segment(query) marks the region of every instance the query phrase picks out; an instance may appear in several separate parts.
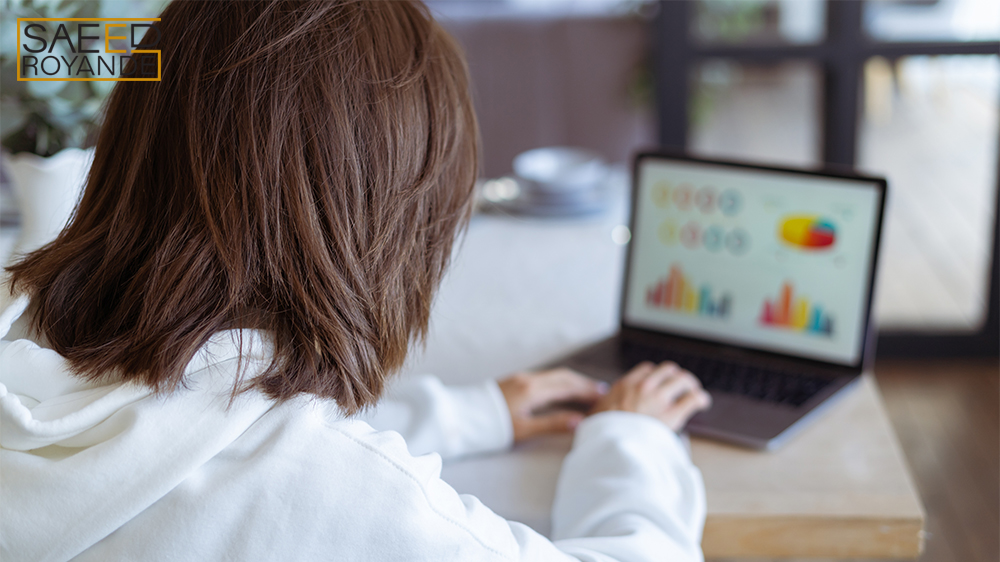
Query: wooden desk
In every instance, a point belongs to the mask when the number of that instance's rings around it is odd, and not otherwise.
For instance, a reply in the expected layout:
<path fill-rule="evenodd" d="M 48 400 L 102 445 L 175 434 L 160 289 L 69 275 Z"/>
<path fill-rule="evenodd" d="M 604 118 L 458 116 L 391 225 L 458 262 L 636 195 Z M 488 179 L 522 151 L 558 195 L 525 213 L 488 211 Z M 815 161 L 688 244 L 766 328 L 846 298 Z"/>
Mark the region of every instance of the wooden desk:
<path fill-rule="evenodd" d="M 914 558 L 922 551 L 924 512 L 873 378 L 865 375 L 859 384 L 777 452 L 759 453 L 693 438 L 692 454 L 706 481 L 708 509 L 703 545 L 706 557 L 733 557 Z"/>
<path fill-rule="evenodd" d="M 867 375 L 849 393 L 833 403 L 781 449 L 773 452 L 758 452 L 695 438 L 691 439 L 692 457 L 704 476 L 708 510 L 702 545 L 706 558 L 737 557 L 829 558 L 916 558 L 922 550 L 924 515 L 920 500 L 891 427 L 874 379 Z M 543 534 L 548 532 L 551 506 L 561 464 L 572 443 L 570 438 L 552 437 L 526 443 L 507 453 L 467 459 L 446 464 L 442 476 L 460 492 L 474 494 L 501 516 L 528 524 Z"/>

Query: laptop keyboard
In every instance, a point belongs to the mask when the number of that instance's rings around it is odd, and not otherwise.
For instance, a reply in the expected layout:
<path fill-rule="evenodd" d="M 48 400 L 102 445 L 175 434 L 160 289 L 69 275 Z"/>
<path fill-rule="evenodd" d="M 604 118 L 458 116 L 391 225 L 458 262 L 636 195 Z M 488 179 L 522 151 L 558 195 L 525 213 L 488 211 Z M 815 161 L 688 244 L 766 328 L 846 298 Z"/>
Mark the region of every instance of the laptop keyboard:
<path fill-rule="evenodd" d="M 831 381 L 823 378 L 758 366 L 754 366 L 697 355 L 670 352 L 666 350 L 633 344 L 624 344 L 622 350 L 623 359 L 631 366 L 643 361 L 673 361 L 699 378 L 704 388 L 709 391 L 715 391 L 741 395 L 761 401 L 785 404 L 796 407 L 800 406 L 825 388 Z"/>

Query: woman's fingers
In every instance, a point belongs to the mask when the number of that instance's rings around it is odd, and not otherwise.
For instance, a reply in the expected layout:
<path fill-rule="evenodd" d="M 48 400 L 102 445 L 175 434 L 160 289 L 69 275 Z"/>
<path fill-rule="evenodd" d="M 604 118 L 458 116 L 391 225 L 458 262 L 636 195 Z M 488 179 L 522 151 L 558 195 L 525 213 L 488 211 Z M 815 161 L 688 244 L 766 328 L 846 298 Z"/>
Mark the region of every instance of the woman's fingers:
<path fill-rule="evenodd" d="M 536 411 L 543 410 L 560 402 L 578 402 L 589 406 L 607 392 L 607 385 L 588 378 L 569 369 L 562 368 L 536 373 L 518 373 L 497 382 L 510 410 L 515 441 L 521 441 L 537 435 L 549 433 L 571 431 L 582 419 L 584 415 L 575 411 L 564 410 L 536 415 Z"/>
<path fill-rule="evenodd" d="M 679 431 L 694 414 L 710 407 L 711 403 L 711 398 L 709 394 L 703 390 L 699 389 L 690 392 L 684 395 L 678 400 L 661 416 L 661 420 L 675 431 Z"/>
<path fill-rule="evenodd" d="M 619 382 L 626 384 L 641 381 L 658 366 L 653 363 L 648 361 L 644 361 L 632 368 Z"/>
<path fill-rule="evenodd" d="M 683 396 L 693 391 L 701 389 L 700 381 L 693 375 L 686 371 L 680 371 L 675 374 L 663 382 L 656 390 L 660 398 L 668 404 L 675 402 Z"/>
<path fill-rule="evenodd" d="M 647 363 L 640 364 L 614 385 L 609 393 L 600 400 L 593 410 L 594 413 L 610 410 L 620 410 L 646 414 L 659 419 L 674 430 L 679 430 L 694 413 L 708 407 L 711 399 L 701 386 L 700 382 L 694 375 L 672 362 L 666 362 L 658 365 Z"/>
<path fill-rule="evenodd" d="M 607 385 L 597 381 L 566 368 L 561 368 L 530 375 L 533 379 L 530 400 L 533 409 L 546 406 L 555 402 L 574 402 L 591 403 L 607 392 Z"/>
<path fill-rule="evenodd" d="M 555 369 L 532 374 L 518 373 L 499 382 L 511 412 L 516 442 L 539 435 L 572 431 L 584 417 L 579 412 L 564 410 L 545 410 L 562 402 L 594 403 L 592 413 L 609 410 L 622 410 L 647 414 L 659 419 L 675 430 L 680 429 L 690 416 L 710 405 L 710 398 L 696 377 L 673 362 L 657 364 L 643 362 L 632 369 L 608 391 L 607 386 L 566 368 Z"/>
<path fill-rule="evenodd" d="M 640 383 L 640 392 L 647 393 L 653 391 L 673 378 L 684 372 L 676 363 L 670 362 L 666 362 L 658 365 Z"/>

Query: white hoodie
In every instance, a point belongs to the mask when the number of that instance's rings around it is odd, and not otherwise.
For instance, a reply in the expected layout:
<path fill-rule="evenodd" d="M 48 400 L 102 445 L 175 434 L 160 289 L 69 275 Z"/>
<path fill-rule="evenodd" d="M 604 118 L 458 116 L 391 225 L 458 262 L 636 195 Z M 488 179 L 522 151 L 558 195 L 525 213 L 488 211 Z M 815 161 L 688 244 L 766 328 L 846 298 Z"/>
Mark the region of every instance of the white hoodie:
<path fill-rule="evenodd" d="M 217 333 L 187 366 L 188 387 L 163 397 L 131 384 L 91 385 L 72 375 L 63 357 L 26 339 L 0 341 L 0 558 L 5 562 L 83 560 L 283 560 L 462 560 L 701 561 L 699 544 L 704 517 L 704 493 L 701 479 L 676 435 L 659 422 L 639 414 L 608 412 L 590 417 L 580 425 L 560 477 L 553 510 L 552 541 L 520 523 L 503 520 L 472 496 L 460 495 L 439 478 L 442 458 L 506 448 L 512 443 L 510 417 L 496 383 L 448 388 L 431 376 L 402 382 L 365 420 L 344 417 L 333 402 L 302 396 L 279 405 L 258 393 L 244 393 L 230 406 L 228 397 L 240 362 L 252 372 L 268 362 L 268 342 L 260 332 L 233 331 Z M 0 335 L 6 335 L 28 303 L 22 296 L 0 313 Z"/>

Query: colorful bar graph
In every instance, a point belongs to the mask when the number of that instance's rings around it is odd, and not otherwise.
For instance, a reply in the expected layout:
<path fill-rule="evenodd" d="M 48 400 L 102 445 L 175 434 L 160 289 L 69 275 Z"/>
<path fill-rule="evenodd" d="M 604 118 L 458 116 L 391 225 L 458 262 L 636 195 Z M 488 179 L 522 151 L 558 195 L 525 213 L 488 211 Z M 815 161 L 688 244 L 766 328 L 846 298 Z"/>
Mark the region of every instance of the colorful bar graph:
<path fill-rule="evenodd" d="M 782 286 L 777 299 L 773 300 L 764 299 L 759 322 L 764 325 L 829 336 L 833 335 L 834 326 L 832 317 L 818 305 L 810 303 L 806 297 L 796 297 L 791 283 L 785 282 Z"/>
<path fill-rule="evenodd" d="M 728 317 L 731 309 L 731 295 L 725 294 L 718 298 L 713 298 L 713 293 L 709 285 L 705 284 L 697 286 L 686 277 L 679 265 L 673 264 L 670 269 L 667 277 L 661 279 L 655 284 L 647 289 L 646 300 L 648 306 L 687 314 L 723 318 Z"/>

